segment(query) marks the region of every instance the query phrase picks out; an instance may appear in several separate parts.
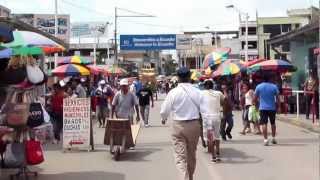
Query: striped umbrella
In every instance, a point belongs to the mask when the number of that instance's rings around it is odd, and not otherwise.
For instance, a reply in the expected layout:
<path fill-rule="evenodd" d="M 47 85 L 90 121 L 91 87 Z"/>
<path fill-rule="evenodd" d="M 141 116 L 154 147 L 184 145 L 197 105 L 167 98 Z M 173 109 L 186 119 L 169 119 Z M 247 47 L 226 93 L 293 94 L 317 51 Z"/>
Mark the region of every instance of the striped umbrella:
<path fill-rule="evenodd" d="M 127 74 L 127 71 L 122 68 L 121 68 L 117 66 L 109 66 L 111 67 L 107 67 L 103 69 L 107 74 L 116 75 L 122 75 Z"/>
<path fill-rule="evenodd" d="M 23 56 L 34 55 L 40 55 L 44 54 L 43 49 L 38 47 L 14 47 L 12 48 L 6 48 L 1 50 L 0 53 L 0 58 L 10 58 L 11 56 L 15 56 L 19 55 Z"/>
<path fill-rule="evenodd" d="M 53 71 L 52 69 L 52 74 L 56 76 L 85 76 L 90 75 L 90 70 L 87 68 L 83 66 L 75 64 L 66 64 L 56 67 Z"/>
<path fill-rule="evenodd" d="M 284 60 L 268 60 L 258 63 L 255 64 L 248 67 L 248 71 L 249 73 L 253 73 L 259 71 L 268 71 L 285 72 L 293 72 L 297 70 L 297 68 L 289 62 Z"/>
<path fill-rule="evenodd" d="M 231 48 L 217 48 L 212 51 L 212 52 L 207 55 L 206 56 L 203 63 L 204 67 L 205 68 L 214 66 L 220 64 L 224 61 L 228 59 L 228 56 L 231 51 Z"/>
<path fill-rule="evenodd" d="M 2 44 L 2 46 L 8 47 L 27 46 L 50 47 L 60 47 L 62 46 L 52 40 L 40 34 L 34 32 L 26 31 L 13 31 L 14 41 L 7 43 Z"/>
<path fill-rule="evenodd" d="M 226 76 L 235 75 L 239 73 L 240 71 L 240 67 L 236 64 L 229 60 L 230 61 L 226 61 L 219 65 L 219 66 L 216 71 L 213 72 L 212 75 L 213 78 L 222 76 Z"/>
<path fill-rule="evenodd" d="M 88 65 L 85 67 L 89 68 L 89 69 L 92 74 L 97 74 L 105 72 L 104 71 L 102 66 L 92 65 Z"/>
<path fill-rule="evenodd" d="M 200 72 L 197 70 L 192 70 L 191 79 L 196 81 L 200 79 L 199 78 L 202 76 L 201 72 Z"/>
<path fill-rule="evenodd" d="M 58 63 L 59 65 L 66 64 L 76 64 L 85 65 L 92 64 L 92 62 L 91 61 L 84 58 L 80 56 L 74 55 L 76 56 L 61 57 L 63 58 L 58 59 Z"/>

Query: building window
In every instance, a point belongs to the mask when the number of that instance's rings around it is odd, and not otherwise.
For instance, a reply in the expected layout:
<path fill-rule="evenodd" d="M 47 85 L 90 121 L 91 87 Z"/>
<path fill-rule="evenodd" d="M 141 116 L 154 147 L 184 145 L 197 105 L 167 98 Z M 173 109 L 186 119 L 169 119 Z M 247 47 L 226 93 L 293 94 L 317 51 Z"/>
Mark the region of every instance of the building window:
<path fill-rule="evenodd" d="M 264 25 L 263 28 L 264 33 L 270 33 L 270 37 L 273 37 L 277 35 L 281 34 L 281 25 Z"/>
<path fill-rule="evenodd" d="M 248 35 L 256 35 L 257 33 L 257 28 L 255 27 L 248 27 Z M 244 36 L 245 36 L 246 29 L 244 28 L 246 27 L 242 27 L 241 30 L 241 35 Z"/>
<path fill-rule="evenodd" d="M 296 28 L 300 28 L 300 24 L 295 24 L 295 28 L 298 29 Z"/>
<path fill-rule="evenodd" d="M 248 41 L 248 49 L 257 49 L 257 41 Z M 242 42 L 242 48 L 244 51 L 245 47 L 245 42 Z"/>
<path fill-rule="evenodd" d="M 282 33 L 287 33 L 287 32 L 291 31 L 291 24 L 282 24 L 281 27 Z"/>

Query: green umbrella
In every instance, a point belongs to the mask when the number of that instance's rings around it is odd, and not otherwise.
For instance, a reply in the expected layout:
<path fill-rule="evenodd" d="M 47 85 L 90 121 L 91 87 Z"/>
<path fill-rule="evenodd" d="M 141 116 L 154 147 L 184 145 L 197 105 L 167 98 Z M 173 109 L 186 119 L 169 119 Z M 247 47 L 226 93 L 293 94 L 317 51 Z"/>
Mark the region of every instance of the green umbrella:
<path fill-rule="evenodd" d="M 42 48 L 36 47 L 30 47 L 24 46 L 22 47 L 16 47 L 10 48 L 13 50 L 13 54 L 11 55 L 20 55 L 24 56 L 31 55 L 40 55 L 45 53 L 43 52 Z"/>

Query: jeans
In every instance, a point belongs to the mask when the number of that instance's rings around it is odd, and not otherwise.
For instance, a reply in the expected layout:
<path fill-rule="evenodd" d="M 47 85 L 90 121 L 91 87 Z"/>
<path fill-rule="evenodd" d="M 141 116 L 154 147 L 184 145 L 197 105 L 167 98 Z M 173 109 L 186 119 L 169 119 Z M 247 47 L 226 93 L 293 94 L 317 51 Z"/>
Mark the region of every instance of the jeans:
<path fill-rule="evenodd" d="M 53 117 L 53 124 L 54 138 L 58 141 L 60 141 L 61 140 L 60 135 L 62 131 L 63 127 L 63 114 L 59 113 L 52 113 Z"/>
<path fill-rule="evenodd" d="M 234 114 L 230 113 L 226 115 L 225 114 L 221 121 L 220 132 L 220 133 L 223 139 L 224 138 L 226 137 L 226 134 L 231 134 L 231 131 L 233 127 L 234 123 L 233 119 L 233 115 Z"/>
<path fill-rule="evenodd" d="M 145 125 L 149 124 L 148 123 L 149 117 L 150 105 L 146 105 L 144 106 L 140 106 L 140 113 Z"/>
<path fill-rule="evenodd" d="M 312 113 L 313 108 L 315 108 L 315 113 L 316 119 L 319 119 L 319 94 L 316 90 L 314 97 L 315 98 L 314 101 L 315 105 L 316 106 L 312 107 L 311 101 L 312 103 L 313 95 L 306 95 L 306 118 L 309 118 L 310 111 Z"/>

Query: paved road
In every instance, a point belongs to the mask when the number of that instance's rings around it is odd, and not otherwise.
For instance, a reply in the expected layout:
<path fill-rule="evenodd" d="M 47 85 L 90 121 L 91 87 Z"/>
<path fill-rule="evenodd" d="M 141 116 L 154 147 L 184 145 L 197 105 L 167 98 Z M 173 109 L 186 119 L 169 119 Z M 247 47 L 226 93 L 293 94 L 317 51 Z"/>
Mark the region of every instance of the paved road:
<path fill-rule="evenodd" d="M 319 150 L 318 135 L 307 131 L 284 123 L 278 122 L 279 132 L 278 136 L 279 145 L 266 147 L 262 146 L 262 137 L 253 135 L 241 136 L 239 134 L 241 126 L 240 113 L 235 113 L 235 122 L 236 126 L 233 132 L 234 136 L 234 140 L 226 142 L 222 146 L 222 163 L 214 164 L 210 161 L 210 157 L 200 145 L 198 151 L 198 164 L 196 172 L 196 180 L 258 180 L 303 180 L 319 180 Z M 62 153 L 59 147 L 51 145 L 46 147 L 46 162 L 38 166 L 32 168 L 40 172 L 39 180 L 85 180 L 89 179 L 102 180 L 177 180 L 177 173 L 174 164 L 170 139 L 170 123 L 166 126 L 161 126 L 159 114 L 161 101 L 158 101 L 155 108 L 150 113 L 152 127 L 142 129 L 138 138 L 136 150 L 130 151 L 122 157 L 122 160 L 118 162 L 113 161 L 106 146 L 102 145 L 103 129 L 95 128 L 96 152 L 84 152 Z M 1 173 L 0 179 L 8 179 L 8 174 L 13 171 L 6 170 Z"/>

